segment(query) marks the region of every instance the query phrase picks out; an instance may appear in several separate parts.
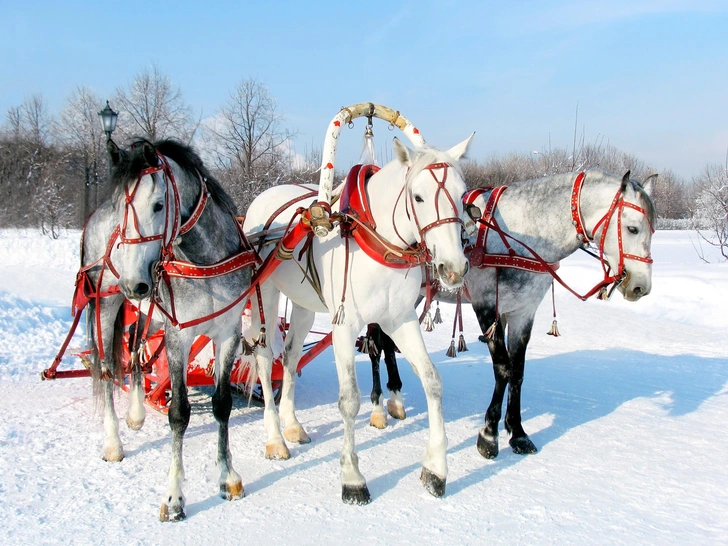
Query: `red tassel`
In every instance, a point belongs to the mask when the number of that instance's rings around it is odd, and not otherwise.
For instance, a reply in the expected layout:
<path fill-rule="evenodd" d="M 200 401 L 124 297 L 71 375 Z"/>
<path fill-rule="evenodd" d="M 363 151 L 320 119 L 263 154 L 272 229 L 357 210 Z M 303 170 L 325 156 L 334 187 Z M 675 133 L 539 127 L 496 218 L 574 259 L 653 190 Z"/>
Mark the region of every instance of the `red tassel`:
<path fill-rule="evenodd" d="M 485 335 L 488 340 L 492 340 L 494 338 L 497 325 L 497 320 L 486 330 Z"/>
<path fill-rule="evenodd" d="M 368 336 L 359 336 L 355 344 L 356 349 L 360 353 L 368 353 L 369 341 Z"/>
<path fill-rule="evenodd" d="M 458 352 L 463 352 L 468 351 L 468 350 L 463 334 L 460 334 L 458 344 Z"/>
<path fill-rule="evenodd" d="M 454 339 L 453 339 L 445 355 L 452 358 L 456 357 L 455 343 Z"/>
<path fill-rule="evenodd" d="M 550 335 L 556 337 L 560 337 L 560 334 L 557 327 L 557 321 L 555 318 L 552 323 L 551 329 L 547 332 L 547 335 Z"/>

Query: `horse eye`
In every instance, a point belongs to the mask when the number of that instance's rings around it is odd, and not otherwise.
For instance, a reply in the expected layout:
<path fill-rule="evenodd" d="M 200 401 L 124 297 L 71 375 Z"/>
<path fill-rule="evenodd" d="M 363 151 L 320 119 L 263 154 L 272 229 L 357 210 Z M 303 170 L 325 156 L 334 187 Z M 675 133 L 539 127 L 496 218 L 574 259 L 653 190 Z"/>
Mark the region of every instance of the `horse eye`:
<path fill-rule="evenodd" d="M 638 233 L 638 228 L 637 228 L 633 226 L 628 226 L 628 232 L 633 235 L 639 234 Z"/>
<path fill-rule="evenodd" d="M 164 207 L 163 203 L 159 202 L 158 202 L 154 204 L 153 208 L 153 212 L 156 213 L 161 211 Z"/>
<path fill-rule="evenodd" d="M 418 195 L 415 195 L 415 201 L 419 203 L 423 203 L 424 201 L 422 197 Z"/>

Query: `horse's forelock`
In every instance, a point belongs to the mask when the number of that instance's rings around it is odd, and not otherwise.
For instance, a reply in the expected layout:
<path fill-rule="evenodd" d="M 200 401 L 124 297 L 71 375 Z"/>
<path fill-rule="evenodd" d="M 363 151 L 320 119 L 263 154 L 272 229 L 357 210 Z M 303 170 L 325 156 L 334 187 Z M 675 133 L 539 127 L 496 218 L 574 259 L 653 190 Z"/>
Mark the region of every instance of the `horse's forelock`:
<path fill-rule="evenodd" d="M 429 165 L 437 163 L 446 163 L 452 166 L 462 178 L 463 173 L 458 161 L 453 160 L 451 156 L 445 152 L 432 148 L 423 148 L 417 150 L 406 178 L 408 184 L 415 180 L 418 175 Z"/>
<path fill-rule="evenodd" d="M 205 179 L 210 196 L 215 202 L 232 215 L 237 216 L 237 206 L 220 184 L 210 173 L 199 156 L 191 147 L 173 139 L 166 139 L 152 143 L 144 138 L 139 138 L 134 140 L 122 158 L 121 162 L 115 166 L 112 175 L 112 182 L 114 199 L 118 199 L 124 188 L 127 184 L 136 180 L 144 169 L 150 166 L 144 152 L 145 144 L 150 146 L 157 152 L 163 155 L 178 165 L 181 170 L 191 178 L 196 179 L 198 175 Z"/>

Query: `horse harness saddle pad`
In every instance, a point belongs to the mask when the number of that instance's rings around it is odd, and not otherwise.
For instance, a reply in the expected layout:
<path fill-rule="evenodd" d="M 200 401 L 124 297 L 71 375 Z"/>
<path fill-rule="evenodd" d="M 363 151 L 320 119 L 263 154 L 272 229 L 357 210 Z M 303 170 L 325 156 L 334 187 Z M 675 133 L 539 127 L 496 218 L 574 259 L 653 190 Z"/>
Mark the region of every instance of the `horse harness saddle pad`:
<path fill-rule="evenodd" d="M 341 196 L 340 212 L 351 218 L 342 230 L 342 237 L 351 235 L 365 253 L 374 260 L 389 267 L 406 269 L 425 262 L 425 258 L 422 253 L 411 248 L 403 249 L 397 247 L 386 241 L 376 233 L 376 223 L 372 215 L 366 188 L 368 181 L 380 168 L 374 165 L 357 165 L 352 168 L 347 177 Z"/>

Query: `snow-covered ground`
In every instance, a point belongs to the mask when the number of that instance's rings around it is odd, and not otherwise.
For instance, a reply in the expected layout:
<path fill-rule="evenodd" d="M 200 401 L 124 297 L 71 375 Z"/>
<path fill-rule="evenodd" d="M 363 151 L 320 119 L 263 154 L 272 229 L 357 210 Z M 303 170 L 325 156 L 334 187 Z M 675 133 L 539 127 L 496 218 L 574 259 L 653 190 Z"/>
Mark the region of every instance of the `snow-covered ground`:
<path fill-rule="evenodd" d="M 70 324 L 69 307 L 78 257 L 78 232 L 72 232 L 55 241 L 30 233 L 7 230 L 0 233 L 0 544 L 215 544 L 219 543 L 286 544 L 707 544 L 728 543 L 728 437 L 721 428 L 728 418 L 728 265 L 705 264 L 697 257 L 690 232 L 657 232 L 653 241 L 654 271 L 652 294 L 633 304 L 616 295 L 611 302 L 581 302 L 557 287 L 560 339 L 544 335 L 551 323 L 550 303 L 540 308 L 529 351 L 523 397 L 525 427 L 541 452 L 526 457 L 513 454 L 502 432 L 499 457 L 491 461 L 479 456 L 474 442 L 492 391 L 493 377 L 486 346 L 478 342 L 475 315 L 465 309 L 466 338 L 470 351 L 450 360 L 445 356 L 453 308 L 443 307 L 445 324 L 424 337 L 443 378 L 449 471 L 446 497 L 438 500 L 426 493 L 419 482 L 420 460 L 427 437 L 426 405 L 420 383 L 406 362 L 401 367 L 408 418 L 381 431 L 368 427 L 370 376 L 368 358 L 359 356 L 358 368 L 363 404 L 356 426 L 360 463 L 374 500 L 363 508 L 341 503 L 338 460 L 342 429 L 336 401 L 338 387 L 330 348 L 304 370 L 297 388 L 299 417 L 314 441 L 304 446 L 292 445 L 290 461 L 265 461 L 262 411 L 237 398 L 231 419 L 231 447 L 236 468 L 243 478 L 247 497 L 230 503 L 217 497 L 216 426 L 210 410 L 209 389 L 193 392 L 193 415 L 185 440 L 187 521 L 163 525 L 157 518 L 171 452 L 167 418 L 151 411 L 141 432 L 120 427 L 127 457 L 120 463 L 106 463 L 99 457 L 103 431 L 88 379 L 40 382 L 39 372 L 49 365 Z M 563 275 L 585 288 L 600 277 L 598 269 L 586 255 L 577 255 L 564 262 Z M 127 400 L 120 394 L 117 406 L 122 417 Z M 318 318 L 319 327 L 326 328 L 326 317 Z"/>

